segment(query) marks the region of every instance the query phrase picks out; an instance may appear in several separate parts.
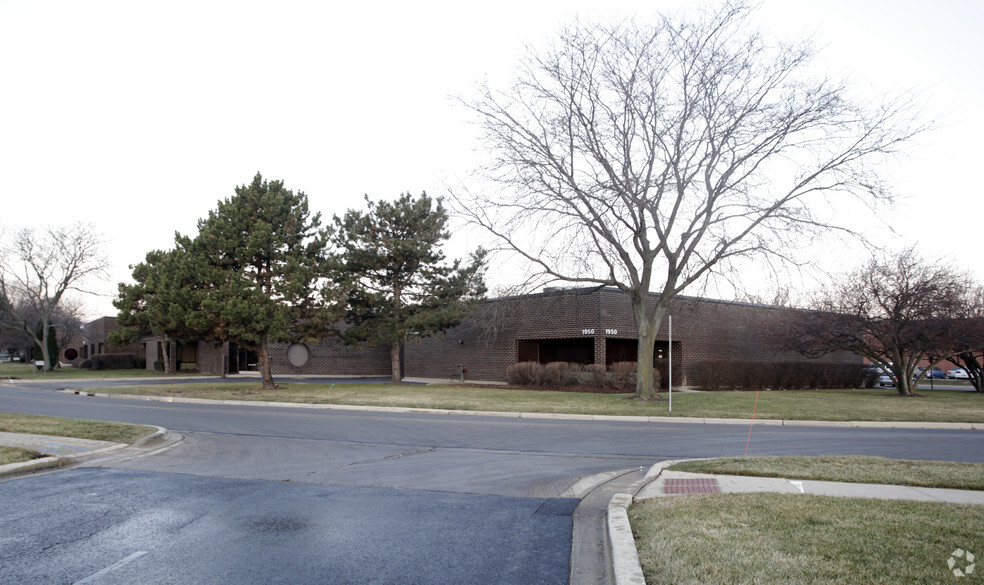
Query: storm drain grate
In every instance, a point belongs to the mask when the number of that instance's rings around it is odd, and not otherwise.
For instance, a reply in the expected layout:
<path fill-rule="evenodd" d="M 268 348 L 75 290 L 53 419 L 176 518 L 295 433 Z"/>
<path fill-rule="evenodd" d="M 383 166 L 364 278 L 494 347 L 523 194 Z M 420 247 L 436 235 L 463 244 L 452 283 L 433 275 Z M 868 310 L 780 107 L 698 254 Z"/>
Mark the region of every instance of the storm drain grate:
<path fill-rule="evenodd" d="M 683 494 L 706 493 L 720 493 L 719 486 L 716 478 L 667 478 L 664 483 L 664 494 Z"/>

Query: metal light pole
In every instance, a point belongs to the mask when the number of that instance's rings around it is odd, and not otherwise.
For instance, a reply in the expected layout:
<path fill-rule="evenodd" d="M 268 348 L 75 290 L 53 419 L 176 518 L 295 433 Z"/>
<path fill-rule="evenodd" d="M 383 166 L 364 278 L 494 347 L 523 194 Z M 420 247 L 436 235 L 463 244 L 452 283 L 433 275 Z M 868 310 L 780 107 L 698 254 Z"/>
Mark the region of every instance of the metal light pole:
<path fill-rule="evenodd" d="M 669 365 L 668 382 L 669 404 L 669 412 L 672 412 L 672 340 L 672 315 L 668 316 L 669 332 L 668 338 L 669 340 L 668 358 Z"/>

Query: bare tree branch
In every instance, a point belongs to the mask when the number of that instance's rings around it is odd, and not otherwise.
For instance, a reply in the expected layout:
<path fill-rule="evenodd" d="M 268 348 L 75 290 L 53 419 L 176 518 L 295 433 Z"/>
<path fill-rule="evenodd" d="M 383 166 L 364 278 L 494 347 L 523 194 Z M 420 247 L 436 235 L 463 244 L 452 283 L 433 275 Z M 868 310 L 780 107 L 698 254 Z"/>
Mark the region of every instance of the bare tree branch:
<path fill-rule="evenodd" d="M 102 239 L 91 224 L 78 223 L 71 226 L 51 226 L 40 229 L 23 229 L 16 233 L 12 241 L 0 251 L 0 297 L 5 299 L 3 308 L 8 314 L 7 322 L 15 324 L 32 337 L 42 350 L 46 370 L 52 362 L 52 356 L 48 355 L 48 336 L 53 317 L 58 309 L 65 304 L 65 294 L 70 291 L 86 292 L 80 287 L 86 279 L 104 275 L 107 262 L 101 253 Z M 31 323 L 39 323 L 37 330 Z"/>
<path fill-rule="evenodd" d="M 653 338 L 670 299 L 731 261 L 742 258 L 789 258 L 789 238 L 846 229 L 818 211 L 817 204 L 846 197 L 864 200 L 892 198 L 875 170 L 926 127 L 913 122 L 911 102 L 894 99 L 872 109 L 849 101 L 845 85 L 816 76 L 809 69 L 816 54 L 809 42 L 775 43 L 754 31 L 750 6 L 737 2 L 687 18 L 568 28 L 551 49 L 530 53 L 510 90 L 500 91 L 484 85 L 477 100 L 463 102 L 476 114 L 494 159 L 481 173 L 497 189 L 454 191 L 451 204 L 470 222 L 487 230 L 509 249 L 552 279 L 617 287 L 633 296 L 640 339 L 640 361 L 650 360 Z M 651 395 L 648 381 L 640 378 L 639 395 Z M 645 299 L 651 290 L 656 293 L 655 307 Z"/>

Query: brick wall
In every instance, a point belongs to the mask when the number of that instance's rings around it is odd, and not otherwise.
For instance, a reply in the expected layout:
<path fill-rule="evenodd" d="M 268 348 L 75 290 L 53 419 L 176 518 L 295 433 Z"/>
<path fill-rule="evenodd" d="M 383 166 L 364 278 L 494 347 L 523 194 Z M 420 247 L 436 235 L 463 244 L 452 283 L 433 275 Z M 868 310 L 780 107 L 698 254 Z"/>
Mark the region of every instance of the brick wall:
<path fill-rule="evenodd" d="M 140 358 L 143 354 L 144 350 L 142 343 L 137 343 L 122 347 L 116 347 L 111 345 L 108 340 L 109 333 L 122 328 L 117 325 L 116 317 L 107 316 L 86 323 L 82 331 L 82 339 L 84 344 L 82 353 L 84 358 L 106 353 L 121 354 L 133 354 Z"/>
<path fill-rule="evenodd" d="M 588 339 L 594 343 L 595 363 L 605 363 L 606 345 L 610 339 L 635 340 L 637 335 L 630 297 L 614 288 L 597 291 L 561 291 L 488 301 L 466 322 L 442 336 L 427 337 L 405 347 L 405 376 L 456 379 L 460 367 L 467 368 L 467 378 L 475 380 L 505 380 L 506 367 L 517 362 L 518 340 Z M 686 384 L 697 375 L 695 369 L 701 362 L 711 360 L 750 363 L 800 362 L 809 361 L 794 352 L 781 351 L 775 340 L 775 334 L 793 310 L 755 305 L 679 297 L 672 302 L 669 313 L 673 320 L 674 384 Z M 822 359 L 823 363 L 860 364 L 860 358 L 850 352 L 840 352 Z M 664 342 L 669 338 L 668 321 L 665 317 L 656 340 Z"/>
<path fill-rule="evenodd" d="M 286 353 L 291 344 L 281 343 L 270 344 L 269 349 L 273 375 L 359 375 L 390 376 L 389 352 L 387 348 L 366 346 L 358 349 L 346 346 L 335 338 L 328 338 L 319 342 L 305 344 L 310 353 L 308 363 L 302 367 L 296 367 L 289 363 Z M 228 344 L 215 345 L 209 342 L 198 342 L 196 349 L 196 360 L 199 371 L 204 374 L 221 375 L 228 363 L 227 356 L 229 349 Z"/>
<path fill-rule="evenodd" d="M 197 366 L 200 373 L 211 375 L 223 375 L 226 365 L 228 350 L 228 343 L 217 344 L 202 341 L 196 344 L 195 357 Z"/>
<path fill-rule="evenodd" d="M 517 362 L 520 342 L 524 340 L 579 340 L 592 347 L 593 363 L 606 363 L 608 345 L 617 340 L 625 346 L 638 338 L 629 296 L 615 289 L 555 291 L 487 301 L 463 324 L 442 334 L 411 340 L 404 346 L 404 376 L 455 380 L 463 367 L 469 380 L 504 381 L 507 367 Z M 839 352 L 818 360 L 807 360 L 798 354 L 780 349 L 775 337 L 794 310 L 757 305 L 680 297 L 672 301 L 674 385 L 686 385 L 696 380 L 698 366 L 707 361 L 768 364 L 813 362 L 828 364 L 861 364 L 860 358 L 851 352 Z M 348 347 L 336 338 L 327 338 L 319 342 L 306 344 L 309 357 L 307 363 L 297 368 L 288 361 L 287 352 L 291 344 L 270 344 L 270 355 L 274 375 L 361 375 L 388 376 L 390 372 L 389 349 L 383 346 Z M 221 374 L 228 348 L 200 342 L 195 353 L 199 371 L 208 374 Z M 656 362 L 664 378 L 669 324 L 664 317 L 657 339 L 657 347 L 664 349 L 664 360 Z"/>
<path fill-rule="evenodd" d="M 270 344 L 269 349 L 273 375 L 357 375 L 390 376 L 390 348 L 383 346 L 364 346 L 357 348 L 347 346 L 337 338 L 331 337 L 316 343 L 306 343 L 309 354 L 308 362 L 299 368 L 288 362 L 287 351 L 291 344 L 282 343 Z"/>

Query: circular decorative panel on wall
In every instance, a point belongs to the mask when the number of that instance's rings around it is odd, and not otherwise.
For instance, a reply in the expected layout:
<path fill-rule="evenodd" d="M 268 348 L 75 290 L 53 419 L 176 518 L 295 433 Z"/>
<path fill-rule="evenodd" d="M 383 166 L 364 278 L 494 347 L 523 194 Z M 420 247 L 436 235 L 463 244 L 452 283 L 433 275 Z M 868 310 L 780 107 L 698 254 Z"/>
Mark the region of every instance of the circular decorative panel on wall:
<path fill-rule="evenodd" d="M 298 367 L 302 367 L 308 363 L 310 356 L 310 350 L 306 344 L 290 344 L 287 350 L 287 361 L 293 366 Z"/>

